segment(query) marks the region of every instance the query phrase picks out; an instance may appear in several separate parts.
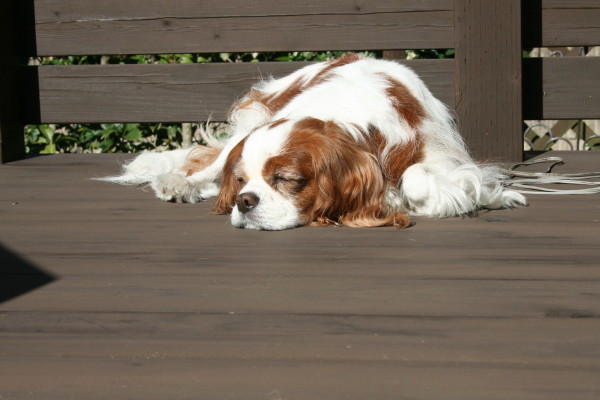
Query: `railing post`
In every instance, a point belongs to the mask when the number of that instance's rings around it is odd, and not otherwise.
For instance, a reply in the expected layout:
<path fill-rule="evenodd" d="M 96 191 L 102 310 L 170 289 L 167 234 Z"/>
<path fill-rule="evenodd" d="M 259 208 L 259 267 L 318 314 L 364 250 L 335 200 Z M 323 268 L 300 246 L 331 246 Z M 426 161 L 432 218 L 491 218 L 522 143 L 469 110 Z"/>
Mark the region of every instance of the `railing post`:
<path fill-rule="evenodd" d="M 523 156 L 522 123 L 522 87 L 521 0 L 455 0 L 455 63 L 456 111 L 461 131 L 474 157 L 478 159 L 491 160 L 520 161 Z"/>
<path fill-rule="evenodd" d="M 19 61 L 17 45 L 17 7 L 20 0 L 2 0 L 0 4 L 0 163 L 16 160 L 23 157 L 25 153 L 23 130 L 20 120 L 19 109 L 20 97 L 18 81 L 19 71 Z"/>

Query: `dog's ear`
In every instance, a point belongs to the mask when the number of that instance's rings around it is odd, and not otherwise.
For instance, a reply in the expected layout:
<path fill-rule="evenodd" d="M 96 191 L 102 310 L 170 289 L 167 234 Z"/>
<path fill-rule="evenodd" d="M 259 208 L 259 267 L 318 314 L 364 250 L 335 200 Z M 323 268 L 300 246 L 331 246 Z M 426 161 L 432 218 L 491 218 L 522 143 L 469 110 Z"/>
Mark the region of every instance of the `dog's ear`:
<path fill-rule="evenodd" d="M 323 125 L 326 153 L 321 152 L 321 157 L 312 158 L 318 189 L 313 210 L 313 220 L 312 225 L 328 225 L 336 223 L 356 227 L 394 226 L 402 228 L 410 226 L 410 218 L 402 211 L 389 206 L 386 201 L 388 189 L 388 184 L 380 165 L 374 155 L 357 145 L 351 137 L 335 124 L 328 122 Z"/>
<path fill-rule="evenodd" d="M 241 185 L 234 173 L 236 167 L 240 161 L 243 147 L 245 139 L 235 146 L 228 155 L 221 177 L 220 187 L 220 191 L 216 199 L 213 209 L 213 213 L 218 214 L 228 214 L 232 212 L 238 194 L 241 188 Z"/>

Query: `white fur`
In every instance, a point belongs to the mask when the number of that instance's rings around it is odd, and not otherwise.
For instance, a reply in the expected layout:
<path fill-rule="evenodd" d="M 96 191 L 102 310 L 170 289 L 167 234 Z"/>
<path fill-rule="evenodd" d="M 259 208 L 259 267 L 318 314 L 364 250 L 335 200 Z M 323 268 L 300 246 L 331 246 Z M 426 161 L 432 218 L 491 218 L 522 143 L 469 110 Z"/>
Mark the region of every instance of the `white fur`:
<path fill-rule="evenodd" d="M 389 146 L 405 143 L 413 139 L 418 131 L 424 142 L 424 157 L 422 161 L 409 167 L 403 175 L 401 186 L 388 190 L 387 203 L 394 208 L 403 207 L 413 214 L 434 217 L 448 217 L 472 213 L 483 208 L 508 208 L 526 204 L 525 198 L 517 192 L 505 189 L 503 184 L 506 178 L 498 167 L 478 164 L 472 160 L 447 108 L 435 98 L 413 71 L 395 62 L 370 59 L 363 59 L 332 69 L 330 77 L 323 82 L 308 88 L 272 115 L 262 104 L 244 99 L 233 110 L 230 120 L 233 132 L 216 161 L 203 170 L 185 178 L 179 170 L 189 150 L 142 154 L 125 167 L 123 175 L 105 180 L 117 183 L 132 184 L 149 183 L 160 199 L 194 202 L 216 195 L 219 190 L 217 184 L 229 153 L 238 143 L 249 135 L 242 157 L 245 166 L 252 176 L 241 192 L 251 191 L 260 194 L 261 202 L 257 209 L 243 216 L 234 206 L 231 222 L 236 226 L 258 229 L 283 229 L 302 223 L 298 218 L 292 199 L 287 199 L 275 192 L 260 176 L 260 171 L 266 159 L 277 152 L 286 139 L 291 123 L 308 117 L 335 122 L 359 143 L 370 126 L 376 127 L 385 138 Z M 391 77 L 405 86 L 425 110 L 426 116 L 418 128 L 413 129 L 399 117 L 386 93 L 389 83 L 384 76 Z M 277 95 L 297 81 L 308 83 L 328 65 L 324 62 L 305 67 L 281 79 L 270 79 L 255 85 L 254 90 L 265 95 Z M 293 121 L 266 133 L 260 127 L 283 118 Z"/>
<path fill-rule="evenodd" d="M 415 132 L 411 130 L 405 122 L 399 119 L 389 98 L 385 94 L 388 84 L 383 74 L 391 76 L 407 86 L 415 97 L 423 103 L 426 99 L 422 95 L 423 90 L 428 92 L 421 80 L 410 70 L 402 65 L 390 61 L 370 59 L 364 59 L 360 61 L 345 65 L 335 69 L 335 78 L 331 81 L 314 87 L 293 99 L 289 104 L 274 115 L 275 120 L 283 118 L 301 119 L 308 116 L 326 121 L 333 121 L 346 128 L 348 132 L 354 136 L 356 140 L 361 140 L 360 134 L 356 129 L 352 129 L 352 125 L 357 125 L 364 129 L 370 124 L 377 128 L 386 138 L 390 145 L 406 142 L 414 137 Z"/>
<path fill-rule="evenodd" d="M 260 178 L 254 178 L 246 184 L 239 194 L 248 193 L 253 193 L 260 198 L 260 202 L 257 207 L 250 212 L 242 213 L 235 206 L 232 211 L 231 222 L 235 227 L 262 230 L 281 230 L 299 226 L 304 221 L 300 221 L 297 210 L 292 199 L 286 198 L 272 189 L 265 181 Z"/>
<path fill-rule="evenodd" d="M 262 171 L 265 163 L 270 157 L 279 153 L 289 134 L 292 123 L 288 122 L 272 129 L 260 128 L 250 135 L 243 149 L 241 162 L 245 175 L 248 180 L 245 186 L 240 190 L 240 194 L 247 193 L 254 193 L 260 200 L 259 204 L 250 213 L 241 213 L 236 206 L 232 211 L 232 224 L 237 227 L 264 230 L 281 230 L 297 226 L 301 223 L 298 212 L 293 200 L 285 197 L 273 189 L 264 179 Z"/>

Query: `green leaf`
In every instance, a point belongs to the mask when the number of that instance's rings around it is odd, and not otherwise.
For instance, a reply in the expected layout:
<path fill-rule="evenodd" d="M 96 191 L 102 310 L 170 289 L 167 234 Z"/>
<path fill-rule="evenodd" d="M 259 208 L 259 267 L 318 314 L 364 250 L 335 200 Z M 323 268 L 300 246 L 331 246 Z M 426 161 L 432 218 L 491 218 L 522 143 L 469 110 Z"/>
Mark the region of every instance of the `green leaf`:
<path fill-rule="evenodd" d="M 127 140 L 132 141 L 138 141 L 142 139 L 142 133 L 136 126 L 136 128 L 128 130 L 126 135 L 123 137 Z"/>
<path fill-rule="evenodd" d="M 100 143 L 101 148 L 105 151 L 109 149 L 114 145 L 114 141 L 110 139 L 106 139 Z"/>
<path fill-rule="evenodd" d="M 53 142 L 54 130 L 48 125 L 40 125 L 39 128 L 40 131 L 48 143 L 52 143 Z"/>
<path fill-rule="evenodd" d="M 105 139 L 109 138 L 114 135 L 119 133 L 119 129 L 122 127 L 117 124 L 118 125 L 108 125 L 103 129 L 101 133 L 101 137 Z"/>
<path fill-rule="evenodd" d="M 43 150 L 40 151 L 40 154 L 53 154 L 57 152 L 56 150 L 56 146 L 53 144 L 49 144 L 45 146 Z"/>

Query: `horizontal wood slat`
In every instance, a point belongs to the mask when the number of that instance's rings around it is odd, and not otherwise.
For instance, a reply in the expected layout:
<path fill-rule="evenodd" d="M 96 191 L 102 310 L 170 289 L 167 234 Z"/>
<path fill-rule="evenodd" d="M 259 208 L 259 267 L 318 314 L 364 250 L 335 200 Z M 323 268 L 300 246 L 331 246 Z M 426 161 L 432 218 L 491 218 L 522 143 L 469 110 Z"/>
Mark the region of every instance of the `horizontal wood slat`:
<path fill-rule="evenodd" d="M 596 7 L 584 8 L 579 9 L 575 8 L 565 9 L 548 9 L 543 11 L 543 25 L 542 46 L 589 46 L 600 45 L 600 2 L 595 1 Z"/>
<path fill-rule="evenodd" d="M 330 2 L 311 1 L 300 4 L 294 1 L 270 1 L 260 4 L 238 1 L 218 1 L 200 2 L 187 0 L 171 1 L 104 1 L 88 0 L 73 2 L 38 0 L 36 4 L 34 40 L 28 40 L 38 48 L 25 50 L 41 55 L 127 54 L 205 52 L 327 50 L 339 49 L 349 50 L 453 47 L 453 2 L 448 0 L 395 2 L 391 3 L 381 0 L 360 4 L 353 1 L 338 0 Z"/>
<path fill-rule="evenodd" d="M 580 57 L 570 57 L 566 58 L 552 58 L 524 59 L 524 119 L 588 119 L 600 118 L 600 58 Z"/>
<path fill-rule="evenodd" d="M 525 47 L 588 46 L 600 45 L 600 3 L 596 0 L 529 0 L 523 2 L 524 17 L 523 22 L 524 37 L 523 43 Z"/>
<path fill-rule="evenodd" d="M 553 9 L 574 8 L 572 7 L 581 8 L 597 8 L 598 4 L 597 0 L 542 0 L 542 5 L 544 9 Z M 525 0 L 530 1 L 532 0 Z"/>
<path fill-rule="evenodd" d="M 7 312 L 4 318 L 6 329 L 0 335 L 4 349 L 0 365 L 6 366 L 4 392 L 8 398 L 19 398 L 19 389 L 44 394 L 45 399 L 64 399 L 75 393 L 85 399 L 165 398 L 187 398 L 173 395 L 173 387 L 182 388 L 200 398 L 221 399 L 284 399 L 263 395 L 277 388 L 288 398 L 309 399 L 387 399 L 402 391 L 410 391 L 412 399 L 526 399 L 517 395 L 526 388 L 528 393 L 569 393 L 569 399 L 593 399 L 576 395 L 592 388 L 597 380 L 597 360 L 593 353 L 599 350 L 600 321 L 596 319 L 516 318 L 413 318 L 390 316 L 255 314 L 144 313 L 40 312 L 29 312 Z M 66 370 L 78 378 L 69 385 L 53 385 L 48 383 L 60 381 Z M 119 376 L 135 389 L 114 387 L 111 383 Z M 45 377 L 27 382 L 22 377 L 31 375 Z M 556 400 L 561 396 L 539 396 Z M 426 382 L 436 381 L 433 390 Z M 573 338 L 577 331 L 586 333 Z M 398 375 L 405 381 L 398 383 Z"/>
<path fill-rule="evenodd" d="M 365 3 L 353 0 L 307 0 L 300 2 L 293 0 L 264 0 L 252 2 L 241 0 L 135 0 L 105 0 L 101 2 L 94 0 L 35 0 L 36 22 L 41 23 L 70 22 L 88 20 L 126 20 L 153 19 L 169 17 L 181 18 L 200 17 L 241 17 L 264 16 L 305 15 L 334 14 L 341 15 L 434 11 L 452 11 L 454 7 L 454 0 L 407 0 L 390 2 L 389 0 L 371 0 Z"/>
<path fill-rule="evenodd" d="M 209 118 L 213 120 L 224 120 L 231 104 L 260 79 L 270 75 L 282 76 L 307 64 L 305 63 L 245 63 L 241 64 L 206 64 L 55 66 L 29 67 L 25 68 L 27 86 L 23 89 L 25 100 L 23 123 L 143 122 L 186 122 L 203 121 Z M 453 60 L 415 60 L 407 63 L 417 71 L 438 97 L 452 107 L 454 98 L 453 81 Z"/>

